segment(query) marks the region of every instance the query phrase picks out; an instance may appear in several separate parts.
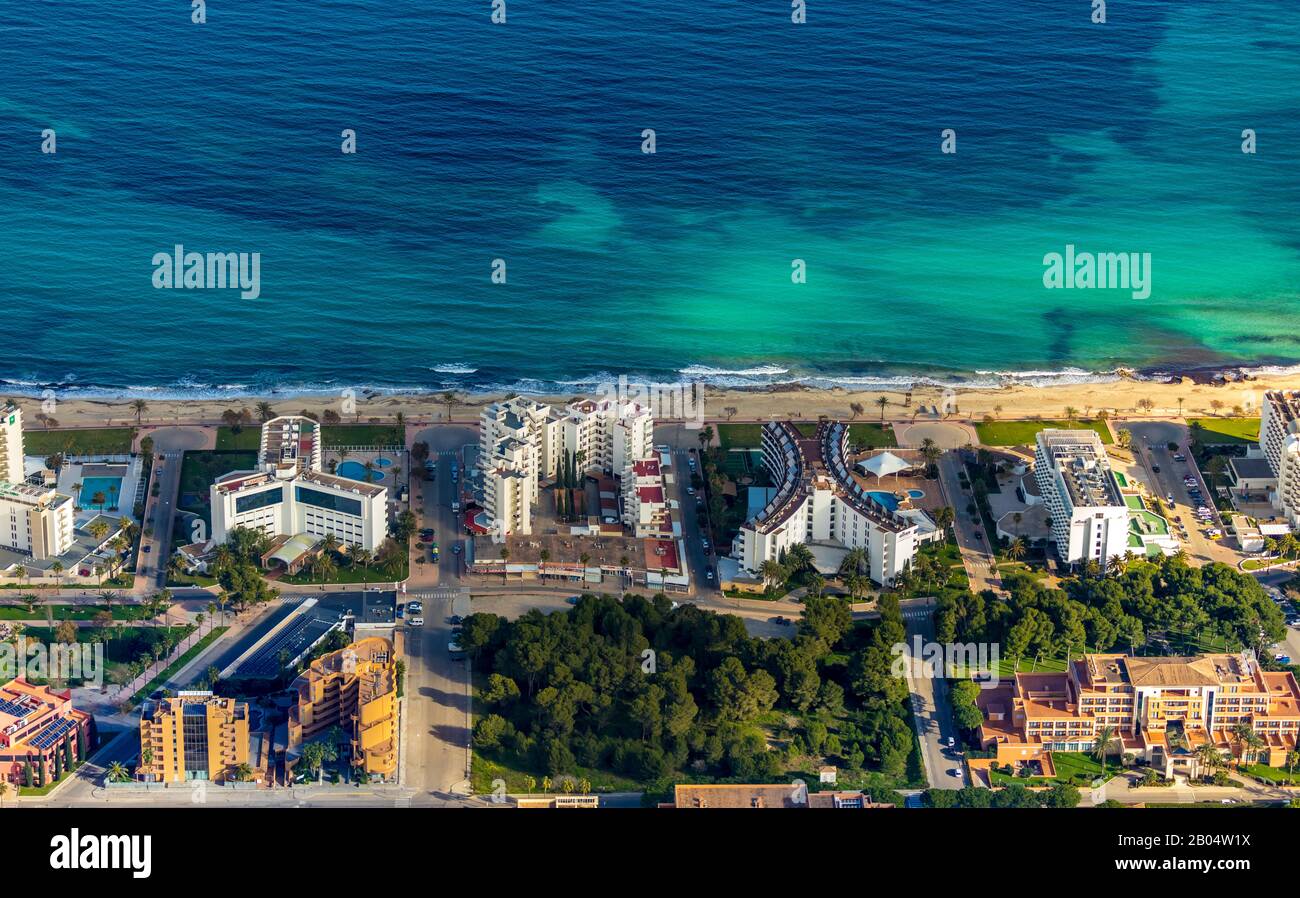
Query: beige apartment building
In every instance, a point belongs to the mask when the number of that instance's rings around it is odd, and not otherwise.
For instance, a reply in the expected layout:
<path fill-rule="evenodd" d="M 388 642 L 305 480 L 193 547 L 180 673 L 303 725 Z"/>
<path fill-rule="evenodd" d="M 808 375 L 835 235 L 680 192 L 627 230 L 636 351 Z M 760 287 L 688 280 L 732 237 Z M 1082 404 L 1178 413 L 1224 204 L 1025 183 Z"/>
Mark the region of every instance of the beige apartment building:
<path fill-rule="evenodd" d="M 1264 671 L 1250 652 L 1236 654 L 1210 654 L 1192 657 L 1135 657 L 1118 654 L 1091 654 L 1072 662 L 1064 673 L 1017 673 L 1013 683 L 981 692 L 978 701 L 985 718 L 980 737 L 984 749 L 996 748 L 998 764 L 1038 761 L 1053 751 L 1089 752 L 1104 729 L 1111 727 L 1124 753 L 1135 754 L 1169 775 L 1200 775 L 1199 750 L 1209 743 L 1226 756 L 1240 756 L 1244 747 L 1234 731 L 1243 722 L 1260 738 L 1259 760 L 1274 766 L 1284 765 L 1287 753 L 1295 749 L 1300 728 L 1300 687 L 1289 672 Z"/>
<path fill-rule="evenodd" d="M 144 779 L 151 782 L 178 783 L 195 780 L 225 782 L 234 778 L 240 765 L 250 764 L 249 710 L 246 703 L 220 697 L 206 691 L 181 691 L 176 696 L 148 702 L 143 706 L 140 727 L 141 761 L 139 770 Z"/>

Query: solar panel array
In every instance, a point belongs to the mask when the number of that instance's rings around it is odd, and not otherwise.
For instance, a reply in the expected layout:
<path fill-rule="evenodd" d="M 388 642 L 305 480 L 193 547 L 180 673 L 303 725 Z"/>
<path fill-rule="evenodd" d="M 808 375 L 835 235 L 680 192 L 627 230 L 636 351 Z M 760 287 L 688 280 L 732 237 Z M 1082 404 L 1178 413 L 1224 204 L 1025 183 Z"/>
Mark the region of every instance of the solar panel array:
<path fill-rule="evenodd" d="M 50 748 L 65 734 L 75 726 L 74 720 L 62 718 L 45 729 L 30 742 L 32 746 L 40 750 L 44 750 Z"/>
<path fill-rule="evenodd" d="M 18 718 L 23 718 L 29 715 L 33 709 L 15 702 L 5 699 L 0 699 L 0 712 Z"/>

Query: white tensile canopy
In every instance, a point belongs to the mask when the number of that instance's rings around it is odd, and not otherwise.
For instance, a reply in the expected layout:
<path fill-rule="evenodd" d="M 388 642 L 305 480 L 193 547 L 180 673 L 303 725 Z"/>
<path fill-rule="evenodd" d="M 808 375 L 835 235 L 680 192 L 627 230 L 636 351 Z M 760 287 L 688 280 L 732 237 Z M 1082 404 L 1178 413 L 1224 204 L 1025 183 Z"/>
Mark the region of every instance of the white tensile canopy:
<path fill-rule="evenodd" d="M 895 474 L 913 467 L 911 463 L 890 452 L 884 452 L 857 463 L 856 467 L 865 473 L 875 475 L 878 479 L 889 474 Z"/>

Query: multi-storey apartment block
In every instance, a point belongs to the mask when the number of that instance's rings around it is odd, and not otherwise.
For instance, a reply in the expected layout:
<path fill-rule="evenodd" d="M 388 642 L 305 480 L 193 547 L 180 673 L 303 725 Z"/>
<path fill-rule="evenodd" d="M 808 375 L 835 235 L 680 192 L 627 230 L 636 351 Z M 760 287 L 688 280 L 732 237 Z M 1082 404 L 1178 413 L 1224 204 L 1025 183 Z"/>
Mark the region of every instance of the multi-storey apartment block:
<path fill-rule="evenodd" d="M 12 483 L 22 483 L 25 479 L 23 428 L 21 408 L 12 403 L 6 403 L 0 411 L 0 480 Z"/>
<path fill-rule="evenodd" d="M 869 560 L 869 574 L 877 583 L 888 584 L 909 567 L 917 549 L 918 523 L 883 506 L 855 481 L 847 463 L 848 427 L 841 422 L 822 422 L 813 438 L 804 437 L 791 422 L 770 422 L 764 425 L 762 439 L 765 466 L 777 487 L 776 495 L 760 513 L 743 525 L 733 545 L 733 555 L 745 570 L 757 574 L 765 560 L 778 560 L 794 544 L 816 542 L 865 550 Z"/>
<path fill-rule="evenodd" d="M 74 548 L 75 502 L 70 496 L 62 495 L 53 489 L 20 482 L 0 481 L 0 544 L 38 560 L 43 560 L 60 556 Z"/>
<path fill-rule="evenodd" d="M 319 427 L 310 417 L 286 416 L 271 419 L 262 428 L 258 471 L 231 472 L 217 479 L 210 489 L 214 541 L 224 542 L 233 528 L 242 527 L 261 531 L 270 537 L 303 535 L 320 538 L 332 533 L 343 545 L 360 545 L 371 551 L 378 549 L 388 533 L 387 490 L 382 486 L 332 475 L 322 472 Z"/>
<path fill-rule="evenodd" d="M 1101 731 L 1109 727 L 1125 752 L 1137 755 L 1168 774 L 1199 775 L 1201 767 L 1197 749 L 1212 744 L 1224 754 L 1240 754 L 1242 746 L 1234 731 L 1240 723 L 1248 725 L 1262 740 L 1261 759 L 1276 766 L 1284 763 L 1300 732 L 1300 689 L 1291 673 L 1263 671 L 1251 653 L 1175 657 L 1134 657 L 1116 654 L 1092 654 L 1071 662 L 1066 673 L 1017 673 L 1013 684 L 983 691 L 978 700 L 985 719 L 980 733 L 984 748 L 996 748 L 998 763 L 1036 760 L 1049 751 L 1091 752 Z"/>
<path fill-rule="evenodd" d="M 144 703 L 140 722 L 141 759 L 139 773 L 146 782 L 179 783 L 195 780 L 222 782 L 232 779 L 240 766 L 250 763 L 249 709 L 246 703 L 216 696 L 210 691 L 182 691 L 174 696 Z"/>
<path fill-rule="evenodd" d="M 324 736 L 335 726 L 340 727 L 350 741 L 352 765 L 368 775 L 391 781 L 397 772 L 398 731 L 397 660 L 391 641 L 381 637 L 365 637 L 344 648 L 316 659 L 295 681 L 296 704 L 289 708 L 288 745 L 291 765 L 300 756 L 302 744 Z"/>
<path fill-rule="evenodd" d="M 634 403 L 620 403 L 614 400 L 579 400 L 560 410 L 527 398 L 518 397 L 491 404 L 481 412 L 478 463 L 483 482 L 483 505 L 503 535 L 532 533 L 531 505 L 539 500 L 541 483 L 556 476 L 567 458 L 579 472 L 596 469 L 621 478 L 637 462 L 652 455 L 653 419 L 649 410 Z"/>
<path fill-rule="evenodd" d="M 1300 391 L 1267 391 L 1262 406 L 1259 445 L 1270 468 L 1277 479 L 1276 489 L 1271 493 L 1273 505 L 1285 515 L 1292 527 L 1300 527 Z"/>
<path fill-rule="evenodd" d="M 1044 429 L 1037 434 L 1035 474 L 1039 491 L 1049 511 L 1052 523 L 1052 535 L 1059 559 L 1071 564 L 1092 561 L 1104 566 L 1111 558 L 1128 554 L 1129 511 L 1113 475 L 1104 447 L 1098 434 L 1091 430 Z"/>

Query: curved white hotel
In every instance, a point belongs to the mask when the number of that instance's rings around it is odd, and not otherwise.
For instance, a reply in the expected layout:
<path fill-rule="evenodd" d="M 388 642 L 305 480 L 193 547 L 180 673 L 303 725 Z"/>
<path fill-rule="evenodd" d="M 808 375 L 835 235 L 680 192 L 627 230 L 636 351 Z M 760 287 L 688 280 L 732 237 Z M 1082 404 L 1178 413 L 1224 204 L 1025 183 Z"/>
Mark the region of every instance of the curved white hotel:
<path fill-rule="evenodd" d="M 887 585 L 909 567 L 917 549 L 918 523 L 882 506 L 855 481 L 847 465 L 848 428 L 843 422 L 821 422 L 814 437 L 804 437 L 790 422 L 768 422 L 761 432 L 765 466 L 777 484 L 777 494 L 759 514 L 742 526 L 732 551 L 744 569 L 756 574 L 765 560 L 778 560 L 792 546 L 802 543 L 822 543 L 866 550 L 871 579 Z"/>
<path fill-rule="evenodd" d="M 299 416 L 281 416 L 263 424 L 259 454 L 260 470 L 229 473 L 217 479 L 210 488 L 214 540 L 224 542 L 236 526 L 259 530 L 269 536 L 304 534 L 322 538 L 331 533 L 344 545 L 359 545 L 374 552 L 387 536 L 387 488 L 322 472 L 319 425 L 312 419 Z"/>

